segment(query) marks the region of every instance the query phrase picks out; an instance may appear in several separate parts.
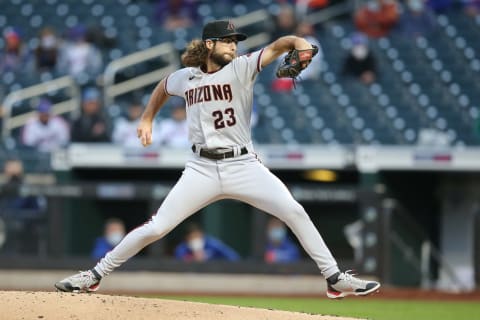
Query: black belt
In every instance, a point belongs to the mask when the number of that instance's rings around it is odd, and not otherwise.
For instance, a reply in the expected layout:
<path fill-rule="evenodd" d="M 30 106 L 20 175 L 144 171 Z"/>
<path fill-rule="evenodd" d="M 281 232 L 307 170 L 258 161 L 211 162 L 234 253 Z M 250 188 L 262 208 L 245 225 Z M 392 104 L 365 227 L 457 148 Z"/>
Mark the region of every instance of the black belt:
<path fill-rule="evenodd" d="M 220 160 L 234 157 L 235 155 L 233 150 L 228 151 L 224 152 L 219 152 L 203 148 L 201 148 L 199 152 L 199 156 L 214 160 Z M 248 151 L 246 147 L 242 147 L 240 150 L 240 155 L 244 155 L 248 153 Z M 196 146 L 192 144 L 192 150 L 195 154 L 196 152 Z"/>

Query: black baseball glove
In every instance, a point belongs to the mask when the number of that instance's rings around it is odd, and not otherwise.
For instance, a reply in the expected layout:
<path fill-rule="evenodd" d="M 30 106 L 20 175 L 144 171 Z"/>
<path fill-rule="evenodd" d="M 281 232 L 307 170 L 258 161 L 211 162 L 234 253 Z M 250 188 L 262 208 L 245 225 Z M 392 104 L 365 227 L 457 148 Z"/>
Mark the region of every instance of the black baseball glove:
<path fill-rule="evenodd" d="M 312 49 L 299 50 L 295 49 L 291 50 L 285 57 L 281 65 L 277 68 L 276 75 L 279 78 L 283 78 L 287 77 L 295 79 L 308 65 L 311 61 L 314 56 L 318 53 L 318 47 L 312 44 Z"/>

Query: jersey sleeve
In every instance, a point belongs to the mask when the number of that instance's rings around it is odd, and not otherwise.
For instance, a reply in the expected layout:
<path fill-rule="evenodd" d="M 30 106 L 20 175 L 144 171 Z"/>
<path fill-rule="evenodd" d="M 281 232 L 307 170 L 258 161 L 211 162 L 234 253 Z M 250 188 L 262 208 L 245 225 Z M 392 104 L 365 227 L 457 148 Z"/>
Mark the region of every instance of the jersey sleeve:
<path fill-rule="evenodd" d="M 248 54 L 243 55 L 237 58 L 233 62 L 233 68 L 236 75 L 241 82 L 246 85 L 253 83 L 257 74 L 261 71 L 261 62 L 263 51 L 263 47 L 262 49 Z"/>
<path fill-rule="evenodd" d="M 173 96 L 178 96 L 183 97 L 183 93 L 185 90 L 185 85 L 187 82 L 187 80 L 191 73 L 188 68 L 183 68 L 172 73 L 166 77 L 165 82 L 165 91 L 168 95 Z"/>

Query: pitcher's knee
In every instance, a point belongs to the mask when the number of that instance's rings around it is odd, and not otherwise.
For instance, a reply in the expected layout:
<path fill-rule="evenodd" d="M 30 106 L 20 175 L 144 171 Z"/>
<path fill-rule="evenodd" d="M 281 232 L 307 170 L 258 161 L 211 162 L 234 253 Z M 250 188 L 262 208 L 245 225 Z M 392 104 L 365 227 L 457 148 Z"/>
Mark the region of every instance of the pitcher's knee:
<path fill-rule="evenodd" d="M 164 219 L 160 217 L 156 217 L 151 219 L 145 226 L 147 229 L 149 234 L 153 237 L 155 237 L 159 239 L 166 235 L 169 232 L 177 225 L 176 223 L 172 223 L 172 221 L 167 221 Z"/>
<path fill-rule="evenodd" d="M 159 232 L 158 231 L 155 227 L 151 225 L 151 222 L 148 222 L 144 224 L 140 226 L 139 226 L 130 232 L 129 234 L 137 239 L 142 239 L 142 241 L 144 241 L 149 240 L 147 241 L 157 240 L 160 236 Z"/>
<path fill-rule="evenodd" d="M 285 208 L 282 215 L 279 215 L 279 218 L 288 224 L 288 223 L 293 222 L 300 220 L 306 219 L 310 219 L 308 215 L 302 205 L 301 205 L 297 202 L 292 203 L 292 204 Z"/>

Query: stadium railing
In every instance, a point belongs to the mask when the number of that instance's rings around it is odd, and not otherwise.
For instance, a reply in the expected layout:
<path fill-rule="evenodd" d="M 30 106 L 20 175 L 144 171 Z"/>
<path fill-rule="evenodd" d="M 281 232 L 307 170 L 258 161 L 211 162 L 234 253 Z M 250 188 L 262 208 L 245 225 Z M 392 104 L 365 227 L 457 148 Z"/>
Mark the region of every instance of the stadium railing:
<path fill-rule="evenodd" d="M 44 95 L 66 88 L 71 98 L 53 105 L 53 113 L 57 115 L 66 113 L 79 111 L 80 107 L 80 92 L 78 86 L 73 78 L 69 76 L 65 76 L 63 77 L 48 81 L 26 88 L 14 91 L 8 94 L 3 102 L 3 111 L 4 109 L 3 120 L 2 135 L 3 139 L 10 137 L 12 130 L 22 126 L 34 115 L 35 111 L 26 112 L 18 115 L 12 116 L 12 111 L 15 105 L 25 100 L 43 96 Z"/>
<path fill-rule="evenodd" d="M 179 64 L 177 53 L 174 47 L 171 43 L 165 43 L 128 55 L 112 61 L 108 64 L 103 75 L 104 95 L 104 106 L 108 107 L 112 104 L 115 97 L 157 82 L 168 74 L 174 71 L 178 68 Z M 130 67 L 155 58 L 165 58 L 167 65 L 163 67 L 129 79 L 115 84 L 115 77 L 120 71 Z"/>

